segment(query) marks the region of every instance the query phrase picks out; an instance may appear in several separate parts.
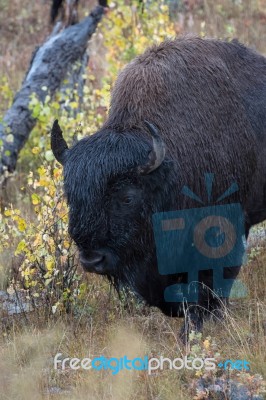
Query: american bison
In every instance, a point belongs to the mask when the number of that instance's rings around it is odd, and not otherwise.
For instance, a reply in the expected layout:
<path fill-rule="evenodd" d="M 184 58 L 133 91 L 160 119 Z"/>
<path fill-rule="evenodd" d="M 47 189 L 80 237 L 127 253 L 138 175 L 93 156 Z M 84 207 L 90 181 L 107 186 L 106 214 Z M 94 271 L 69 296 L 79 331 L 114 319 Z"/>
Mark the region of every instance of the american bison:
<path fill-rule="evenodd" d="M 61 130 L 56 120 L 52 130 L 51 145 L 55 158 L 64 166 L 64 188 L 69 207 L 69 233 L 76 243 L 80 252 L 80 260 L 85 270 L 108 276 L 117 287 L 128 286 L 150 305 L 158 307 L 167 315 L 183 316 L 185 307 L 183 301 L 172 301 L 165 298 L 165 289 L 177 283 L 187 283 L 188 274 L 177 266 L 175 273 L 161 274 L 158 269 L 153 221 L 153 216 L 161 212 L 168 212 L 202 207 L 197 198 L 184 195 L 182 188 L 186 186 L 198 196 L 204 205 L 208 203 L 204 177 L 208 174 L 214 177 L 211 199 L 215 200 L 235 182 L 238 188 L 222 200 L 220 204 L 240 204 L 243 210 L 246 237 L 251 226 L 265 220 L 266 214 L 266 58 L 235 40 L 230 42 L 196 37 L 184 37 L 166 41 L 147 50 L 128 64 L 119 75 L 113 88 L 109 116 L 101 129 L 93 135 L 82 139 L 69 149 L 62 135 Z M 216 308 L 216 300 L 202 289 L 199 294 L 199 304 L 210 311 Z M 212 270 L 199 271 L 198 280 L 212 289 Z M 225 269 L 225 278 L 235 278 L 240 268 L 232 265 Z M 179 242 L 168 245 L 179 247 Z"/>

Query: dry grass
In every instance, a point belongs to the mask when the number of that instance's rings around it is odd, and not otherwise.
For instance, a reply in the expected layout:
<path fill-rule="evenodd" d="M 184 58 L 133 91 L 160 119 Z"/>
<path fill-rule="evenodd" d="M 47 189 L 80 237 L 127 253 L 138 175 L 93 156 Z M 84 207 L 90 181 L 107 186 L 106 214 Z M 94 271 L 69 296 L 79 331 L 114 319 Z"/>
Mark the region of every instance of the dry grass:
<path fill-rule="evenodd" d="M 157 371 L 153 376 L 141 371 L 123 371 L 113 377 L 111 371 L 74 371 L 70 369 L 59 371 L 53 370 L 53 358 L 58 351 L 65 357 L 96 357 L 102 355 L 109 357 L 134 357 L 147 355 L 155 357 L 162 356 L 172 358 L 185 356 L 191 350 L 189 346 L 185 347 L 179 340 L 178 334 L 182 320 L 165 317 L 159 310 L 146 308 L 133 298 L 127 302 L 119 302 L 116 295 L 108 292 L 108 285 L 100 278 L 89 275 L 83 279 L 88 279 L 93 287 L 93 293 L 88 293 L 78 313 L 64 317 L 51 318 L 48 322 L 42 319 L 42 311 L 38 310 L 24 317 L 5 320 L 0 347 L 1 351 L 0 384 L 3 388 L 4 397 L 0 398 L 13 400 L 40 399 L 106 399 L 151 400 L 192 399 L 191 394 L 187 388 L 195 377 L 195 371 Z M 215 323 L 210 321 L 204 326 L 203 339 L 210 336 L 216 340 L 217 348 L 223 359 L 246 359 L 251 363 L 251 375 L 257 373 L 266 376 L 265 297 L 265 280 L 266 272 L 264 247 L 243 270 L 242 274 L 249 290 L 249 298 L 233 301 L 229 310 L 224 310 L 224 319 Z"/>
<path fill-rule="evenodd" d="M 145 355 L 156 357 L 162 356 L 172 358 L 183 357 L 191 351 L 191 344 L 186 347 L 179 340 L 179 331 L 183 320 L 165 317 L 158 309 L 151 309 L 137 302 L 134 296 L 120 302 L 115 293 L 109 291 L 109 284 L 101 278 L 90 274 L 83 277 L 89 284 L 90 290 L 72 313 L 66 316 L 52 316 L 47 320 L 41 308 L 31 313 L 1 318 L 2 334 L 0 341 L 0 400 L 63 399 L 104 399 L 152 400 L 191 399 L 191 393 L 188 388 L 195 376 L 195 371 L 157 371 L 153 376 L 141 371 L 123 371 L 114 376 L 108 371 L 55 371 L 53 367 L 53 359 L 56 353 L 62 353 L 64 357 L 96 357 L 102 355 L 109 357 L 120 357 L 126 355 L 130 358 Z M 266 308 L 265 296 L 266 256 L 266 242 L 253 247 L 251 260 L 242 271 L 242 278 L 249 290 L 249 296 L 245 299 L 231 301 L 230 310 L 224 310 L 224 320 L 206 323 L 203 333 L 203 340 L 210 335 L 215 341 L 223 359 L 245 359 L 250 362 L 252 376 L 257 373 L 266 376 L 265 334 Z"/>

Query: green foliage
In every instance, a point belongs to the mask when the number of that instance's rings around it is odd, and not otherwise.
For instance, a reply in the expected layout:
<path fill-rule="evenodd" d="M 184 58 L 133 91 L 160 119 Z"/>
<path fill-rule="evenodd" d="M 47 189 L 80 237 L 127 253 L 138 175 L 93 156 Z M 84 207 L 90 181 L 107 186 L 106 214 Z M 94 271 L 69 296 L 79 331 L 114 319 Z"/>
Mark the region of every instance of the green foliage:
<path fill-rule="evenodd" d="M 1 115 L 4 114 L 5 110 L 9 108 L 11 105 L 13 98 L 13 92 L 10 87 L 8 80 L 9 79 L 5 76 L 2 76 L 0 79 L 0 92 L 1 96 L 0 109 L 0 124 L 2 121 Z"/>

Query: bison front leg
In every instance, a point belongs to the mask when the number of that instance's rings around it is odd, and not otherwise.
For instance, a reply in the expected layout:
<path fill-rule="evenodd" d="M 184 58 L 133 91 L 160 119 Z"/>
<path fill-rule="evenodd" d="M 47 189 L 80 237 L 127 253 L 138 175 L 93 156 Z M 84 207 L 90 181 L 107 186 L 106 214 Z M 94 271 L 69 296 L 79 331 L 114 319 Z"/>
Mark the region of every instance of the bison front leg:
<path fill-rule="evenodd" d="M 189 341 L 189 337 L 192 332 L 198 333 L 203 331 L 203 315 L 196 306 L 189 308 L 185 314 L 184 322 L 180 330 L 179 335 L 181 342 L 186 345 Z"/>
<path fill-rule="evenodd" d="M 180 332 L 180 338 L 184 344 L 189 341 L 189 336 L 192 331 L 196 332 L 202 332 L 204 326 L 204 322 L 211 320 L 216 323 L 223 321 L 227 313 L 229 303 L 230 295 L 227 297 L 220 297 L 218 293 L 213 290 L 213 270 L 207 270 L 203 271 L 199 271 L 199 280 L 198 289 L 199 299 L 198 304 L 192 305 L 187 305 L 185 313 L 185 320 Z M 223 279 L 228 281 L 227 292 L 230 293 L 233 284 L 239 273 L 241 267 L 237 266 L 238 267 L 230 267 L 224 268 Z"/>

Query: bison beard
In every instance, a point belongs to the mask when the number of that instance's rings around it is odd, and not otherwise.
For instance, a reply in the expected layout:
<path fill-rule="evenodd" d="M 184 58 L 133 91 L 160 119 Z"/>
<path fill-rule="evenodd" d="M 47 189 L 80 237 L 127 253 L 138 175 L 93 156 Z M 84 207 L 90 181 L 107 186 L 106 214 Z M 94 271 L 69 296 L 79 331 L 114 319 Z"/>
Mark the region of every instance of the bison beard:
<path fill-rule="evenodd" d="M 56 122 L 52 134 L 52 146 L 55 156 L 64 166 L 64 185 L 69 207 L 69 232 L 79 248 L 83 267 L 89 271 L 106 275 L 115 282 L 116 287 L 127 286 L 132 288 L 150 305 L 159 307 L 166 315 L 179 316 L 184 315 L 184 304 L 164 301 L 164 291 L 167 286 L 179 282 L 186 282 L 186 274 L 161 276 L 158 271 L 151 218 L 154 213 L 200 207 L 196 201 L 182 195 L 181 188 L 186 184 L 207 203 L 204 179 L 205 172 L 214 173 L 213 199 L 217 199 L 233 182 L 237 182 L 239 190 L 220 203 L 240 203 L 245 213 L 246 235 L 252 225 L 266 219 L 265 177 L 266 121 L 266 59 L 254 51 L 245 47 L 236 41 L 229 42 L 193 37 L 183 37 L 151 48 L 128 64 L 119 75 L 113 90 L 109 115 L 103 127 L 94 135 L 85 138 L 68 150 Z M 216 307 L 216 301 L 201 290 L 199 304 L 210 310 Z M 199 280 L 211 287 L 212 283 L 211 271 L 206 271 L 199 276 Z M 226 271 L 229 276 L 238 272 L 238 268 Z M 164 156 L 163 142 L 167 148 Z"/>

